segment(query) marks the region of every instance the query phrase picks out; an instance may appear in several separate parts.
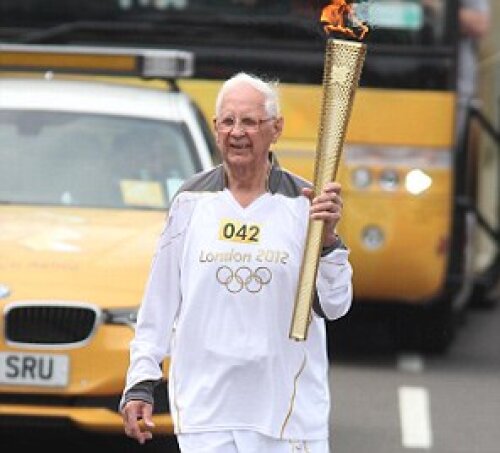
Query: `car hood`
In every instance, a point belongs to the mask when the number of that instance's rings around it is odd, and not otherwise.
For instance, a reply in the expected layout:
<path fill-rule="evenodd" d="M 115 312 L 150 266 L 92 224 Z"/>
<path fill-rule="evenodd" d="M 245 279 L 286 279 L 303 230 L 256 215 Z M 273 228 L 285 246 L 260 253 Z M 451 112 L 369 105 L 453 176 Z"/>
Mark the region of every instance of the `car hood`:
<path fill-rule="evenodd" d="M 98 210 L 53 207 L 1 206 L 0 211 L 0 285 L 11 293 L 3 298 L 12 300 L 75 300 L 93 302 L 102 306 L 122 306 L 137 305 L 143 291 L 158 238 L 166 215 L 164 211 Z"/>

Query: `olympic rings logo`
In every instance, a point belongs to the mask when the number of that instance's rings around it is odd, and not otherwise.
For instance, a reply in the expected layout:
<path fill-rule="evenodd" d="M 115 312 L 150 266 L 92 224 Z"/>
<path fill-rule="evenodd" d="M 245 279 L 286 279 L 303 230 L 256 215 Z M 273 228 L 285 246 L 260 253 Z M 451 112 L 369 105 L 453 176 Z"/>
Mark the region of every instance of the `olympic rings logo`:
<path fill-rule="evenodd" d="M 262 266 L 257 268 L 253 271 L 250 267 L 244 266 L 240 267 L 234 271 L 229 266 L 222 266 L 218 268 L 216 275 L 217 280 L 221 285 L 225 286 L 230 293 L 238 293 L 245 289 L 251 293 L 255 293 L 260 292 L 262 288 L 272 280 L 272 273 L 270 269 Z"/>

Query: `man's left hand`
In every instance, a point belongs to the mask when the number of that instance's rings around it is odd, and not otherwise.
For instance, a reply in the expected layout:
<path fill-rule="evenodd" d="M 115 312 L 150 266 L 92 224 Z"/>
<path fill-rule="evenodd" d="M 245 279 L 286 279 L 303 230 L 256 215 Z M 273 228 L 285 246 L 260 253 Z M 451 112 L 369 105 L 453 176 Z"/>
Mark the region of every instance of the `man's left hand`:
<path fill-rule="evenodd" d="M 325 224 L 325 234 L 323 240 L 323 247 L 332 247 L 337 241 L 337 235 L 335 229 L 338 222 L 341 218 L 343 204 L 341 196 L 341 185 L 337 182 L 330 182 L 325 185 L 323 189 L 318 195 L 314 196 L 314 191 L 310 188 L 303 188 L 302 193 L 311 200 L 310 217 L 313 220 L 323 220 Z"/>

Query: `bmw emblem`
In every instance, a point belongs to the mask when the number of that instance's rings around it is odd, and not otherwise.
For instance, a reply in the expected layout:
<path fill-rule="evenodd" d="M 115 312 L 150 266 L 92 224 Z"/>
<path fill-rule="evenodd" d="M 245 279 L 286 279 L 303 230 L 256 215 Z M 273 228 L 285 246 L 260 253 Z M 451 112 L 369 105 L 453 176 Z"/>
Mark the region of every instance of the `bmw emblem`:
<path fill-rule="evenodd" d="M 10 289 L 6 285 L 0 284 L 0 299 L 3 298 L 4 298 L 10 295 Z"/>

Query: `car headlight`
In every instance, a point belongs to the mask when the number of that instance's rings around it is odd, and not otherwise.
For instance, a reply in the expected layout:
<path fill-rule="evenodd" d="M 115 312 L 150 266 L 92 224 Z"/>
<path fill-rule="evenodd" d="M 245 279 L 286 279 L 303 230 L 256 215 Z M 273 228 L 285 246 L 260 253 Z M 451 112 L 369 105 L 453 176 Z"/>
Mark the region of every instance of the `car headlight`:
<path fill-rule="evenodd" d="M 137 318 L 138 308 L 116 308 L 114 309 L 104 309 L 102 312 L 103 321 L 105 324 L 120 325 L 127 325 L 134 328 L 137 322 Z"/>

